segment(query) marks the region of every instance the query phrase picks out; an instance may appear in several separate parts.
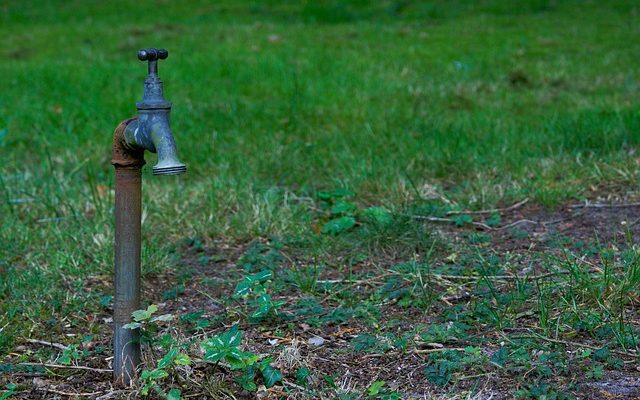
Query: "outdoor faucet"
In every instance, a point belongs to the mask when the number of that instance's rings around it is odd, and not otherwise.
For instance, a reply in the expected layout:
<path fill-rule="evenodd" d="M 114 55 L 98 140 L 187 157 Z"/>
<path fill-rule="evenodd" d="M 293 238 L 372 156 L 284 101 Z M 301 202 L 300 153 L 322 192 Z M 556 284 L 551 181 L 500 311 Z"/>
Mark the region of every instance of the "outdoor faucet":
<path fill-rule="evenodd" d="M 142 61 L 148 61 L 148 75 L 144 83 L 144 93 L 142 101 L 137 103 L 138 119 L 127 125 L 124 134 L 125 144 L 133 149 L 147 150 L 158 154 L 158 162 L 152 169 L 154 175 L 176 175 L 186 172 L 186 166 L 178 160 L 175 142 L 170 128 L 169 117 L 172 103 L 164 99 L 162 82 L 158 76 L 158 61 L 168 58 L 168 52 L 164 49 L 157 49 L 151 48 L 138 51 L 138 58 Z"/>
<path fill-rule="evenodd" d="M 115 168 L 115 235 L 114 258 L 114 308 L 113 325 L 114 332 L 113 345 L 114 354 L 113 363 L 113 374 L 115 383 L 129 386 L 135 378 L 141 358 L 139 330 L 125 326 L 131 322 L 132 312 L 140 309 L 141 217 L 142 206 L 141 201 L 141 168 L 145 164 L 144 150 L 158 153 L 158 163 L 152 168 L 154 175 L 176 175 L 186 172 L 186 166 L 178 160 L 175 142 L 169 124 L 169 115 L 171 108 L 171 103 L 164 99 L 162 82 L 158 76 L 158 61 L 168 58 L 168 52 L 163 49 L 150 48 L 138 51 L 138 58 L 142 61 L 148 61 L 148 75 L 144 83 L 144 93 L 142 101 L 137 103 L 138 117 L 128 119 L 120 123 L 114 133 L 112 149 L 112 163 Z"/>

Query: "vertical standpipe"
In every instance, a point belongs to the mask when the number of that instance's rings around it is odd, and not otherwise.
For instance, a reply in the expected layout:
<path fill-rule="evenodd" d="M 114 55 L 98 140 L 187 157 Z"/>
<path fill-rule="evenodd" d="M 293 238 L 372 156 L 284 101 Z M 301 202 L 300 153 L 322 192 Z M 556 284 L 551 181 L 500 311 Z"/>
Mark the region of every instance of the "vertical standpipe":
<path fill-rule="evenodd" d="M 141 169 L 144 164 L 144 160 L 141 151 L 132 153 L 123 148 L 116 140 L 123 137 L 123 131 L 131 120 L 123 122 L 116 130 L 114 141 L 115 193 L 115 235 L 114 258 L 114 314 L 113 318 L 114 330 L 114 337 L 113 341 L 114 353 L 113 369 L 114 373 L 114 381 L 119 384 L 129 386 L 136 376 L 136 370 L 141 358 L 139 335 L 138 329 L 127 329 L 123 326 L 131 321 L 132 312 L 140 308 L 141 234 Z"/>
<path fill-rule="evenodd" d="M 114 261 L 115 266 L 114 287 L 114 356 L 113 369 L 115 382 L 129 386 L 136 377 L 141 358 L 139 330 L 123 328 L 131 321 L 132 313 L 140 308 L 141 286 L 140 278 L 141 256 L 141 168 L 145 164 L 143 151 L 147 150 L 158 154 L 158 162 L 152 169 L 154 175 L 177 175 L 186 172 L 186 165 L 180 162 L 169 121 L 171 103 L 164 98 L 162 82 L 157 74 L 158 70 L 157 61 L 168 58 L 168 52 L 164 49 L 149 48 L 138 51 L 139 60 L 149 62 L 148 75 L 144 83 L 143 100 L 136 104 L 139 116 L 122 122 L 115 130 L 112 149 L 113 157 L 112 163 L 115 168 L 115 244 Z"/>
<path fill-rule="evenodd" d="M 117 168 L 116 173 L 115 220 L 116 228 L 115 251 L 115 288 L 116 296 L 114 300 L 114 349 L 118 349 L 114 355 L 114 371 L 116 371 L 116 380 L 128 385 L 135 375 L 136 369 L 140 362 L 140 352 L 139 333 L 138 329 L 124 329 L 124 325 L 130 322 L 132 313 L 139 308 L 140 299 L 141 221 L 141 168 Z"/>

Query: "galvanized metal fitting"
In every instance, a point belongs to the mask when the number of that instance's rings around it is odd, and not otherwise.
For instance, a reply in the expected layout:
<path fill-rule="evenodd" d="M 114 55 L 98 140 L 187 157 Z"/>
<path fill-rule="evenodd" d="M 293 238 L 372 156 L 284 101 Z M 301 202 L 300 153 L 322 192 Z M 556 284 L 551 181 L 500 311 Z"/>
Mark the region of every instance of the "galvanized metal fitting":
<path fill-rule="evenodd" d="M 116 169 L 123 168 L 135 168 L 140 169 L 145 164 L 144 155 L 144 150 L 129 147 L 126 142 L 124 134 L 127 128 L 132 122 L 137 121 L 137 116 L 123 121 L 116 127 L 113 138 L 112 147 L 112 164 Z"/>
<path fill-rule="evenodd" d="M 149 48 L 138 51 L 138 58 L 142 61 L 148 61 L 148 75 L 144 82 L 144 91 L 142 101 L 137 103 L 138 119 L 128 124 L 124 132 L 125 145 L 133 150 L 147 150 L 158 154 L 158 162 L 152 169 L 154 175 L 176 175 L 186 172 L 186 165 L 179 161 L 174 138 L 171 131 L 169 118 L 172 104 L 164 98 L 162 82 L 158 76 L 158 61 L 168 58 L 168 52 L 164 49 Z"/>

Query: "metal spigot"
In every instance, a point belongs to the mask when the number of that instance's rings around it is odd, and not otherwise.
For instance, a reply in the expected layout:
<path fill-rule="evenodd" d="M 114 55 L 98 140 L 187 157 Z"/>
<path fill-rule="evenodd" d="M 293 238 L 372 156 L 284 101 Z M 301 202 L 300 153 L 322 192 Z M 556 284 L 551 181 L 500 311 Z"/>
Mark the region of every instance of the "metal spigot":
<path fill-rule="evenodd" d="M 142 180 L 141 169 L 145 163 L 144 150 L 158 153 L 158 162 L 153 168 L 154 175 L 174 175 L 186 172 L 186 166 L 178 160 L 175 143 L 169 124 L 169 115 L 171 108 L 171 103 L 164 99 L 162 83 L 157 74 L 157 61 L 168 57 L 168 53 L 165 49 L 143 49 L 137 54 L 140 60 L 149 62 L 149 73 L 145 81 L 143 100 L 137 104 L 138 116 L 121 122 L 114 132 L 112 152 L 112 163 L 115 168 L 115 235 L 114 258 L 114 314 L 113 321 L 114 337 L 113 344 L 114 356 L 113 363 L 114 379 L 116 383 L 129 386 L 135 382 L 141 359 L 140 338 L 139 330 L 125 328 L 131 320 L 132 312 L 140 308 L 141 289 L 140 278 L 141 248 Z"/>
<path fill-rule="evenodd" d="M 144 92 L 142 101 L 137 103 L 138 119 L 127 126 L 124 135 L 125 143 L 133 149 L 147 150 L 158 154 L 158 162 L 152 169 L 154 175 L 176 175 L 186 172 L 186 165 L 179 161 L 174 138 L 171 132 L 169 118 L 172 104 L 164 98 L 162 82 L 158 76 L 158 61 L 168 58 L 168 51 L 164 49 L 149 48 L 138 51 L 138 58 L 142 61 L 148 61 L 148 75 L 144 82 Z"/>

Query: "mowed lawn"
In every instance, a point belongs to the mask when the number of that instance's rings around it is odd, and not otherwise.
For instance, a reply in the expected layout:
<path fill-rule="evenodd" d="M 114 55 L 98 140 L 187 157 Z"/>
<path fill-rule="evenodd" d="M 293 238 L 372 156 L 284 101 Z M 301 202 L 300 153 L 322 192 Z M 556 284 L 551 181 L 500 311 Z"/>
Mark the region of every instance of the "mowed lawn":
<path fill-rule="evenodd" d="M 454 240 L 437 233 L 443 218 L 453 215 L 453 229 L 472 230 L 490 219 L 458 211 L 503 208 L 527 199 L 527 205 L 547 214 L 583 200 L 624 202 L 635 199 L 640 171 L 640 5 L 633 1 L 305 1 L 196 1 L 9 1 L 0 5 L 0 350 L 0 365 L 58 360 L 55 347 L 24 351 L 27 338 L 80 345 L 87 336 L 108 348 L 113 234 L 113 173 L 110 150 L 113 130 L 121 120 L 135 115 L 147 66 L 135 58 L 138 48 L 166 47 L 170 56 L 158 65 L 167 98 L 173 102 L 172 126 L 182 161 L 188 165 L 188 173 L 180 177 L 152 177 L 149 166 L 144 169 L 143 274 L 170 290 L 179 280 L 184 285 L 220 252 L 247 274 L 261 272 L 245 259 L 276 250 L 290 255 L 292 265 L 323 264 L 321 282 L 296 281 L 323 300 L 340 298 L 322 283 L 350 279 L 344 287 L 370 281 L 363 266 L 370 260 L 382 271 L 402 261 L 456 264 L 465 251 L 453 250 Z M 598 313 L 599 299 L 622 294 L 627 300 L 610 309 L 618 335 L 598 337 L 588 329 L 594 350 L 608 342 L 623 355 L 636 346 L 637 320 L 624 320 L 625 310 L 636 310 L 639 275 L 620 265 L 620 287 L 606 279 L 584 299 L 589 315 Z M 536 314 L 536 334 L 561 340 L 559 329 L 540 325 L 556 308 L 555 289 L 529 283 L 537 303 L 504 312 L 491 329 L 503 330 L 506 315 L 513 313 L 510 326 L 518 326 L 521 312 Z M 285 336 L 286 330 L 246 319 L 241 311 L 218 320 L 217 333 L 237 322 Z M 427 359 L 444 380 L 428 383 L 445 391 L 458 370 L 438 370 L 442 364 Z M 410 304 L 435 318 L 433 307 L 444 292 Z M 544 373 L 534 383 L 522 383 L 523 396 L 535 395 Z M 337 385 L 324 377 L 311 398 Z M 275 278 L 272 289 L 287 292 L 287 281 Z M 355 384 L 361 394 L 366 392 L 377 378 Z M 615 253 L 612 259 L 635 263 L 636 256 Z M 508 268 L 497 269 L 476 274 L 502 277 Z M 293 368 L 284 378 L 303 387 Z M 244 277 L 236 271 L 227 283 L 232 287 Z M 495 304 L 501 304 L 492 285 L 485 282 Z M 367 225 L 369 220 L 387 226 L 382 232 Z M 321 272 L 302 269 L 296 273 L 309 277 Z M 147 294 L 144 305 L 164 298 Z M 581 254 L 565 258 L 578 266 Z M 479 388 L 463 386 L 465 393 L 477 393 Z M 473 276 L 474 262 L 462 263 Z M 148 165 L 155 164 L 155 155 L 146 154 Z M 191 253 L 194 247 L 203 253 L 199 259 Z M 438 280 L 438 290 L 452 289 Z M 9 373 L 0 382 L 15 381 Z M 554 298 L 550 306 L 539 299 Z M 634 249 L 631 234 L 626 246 Z"/>

